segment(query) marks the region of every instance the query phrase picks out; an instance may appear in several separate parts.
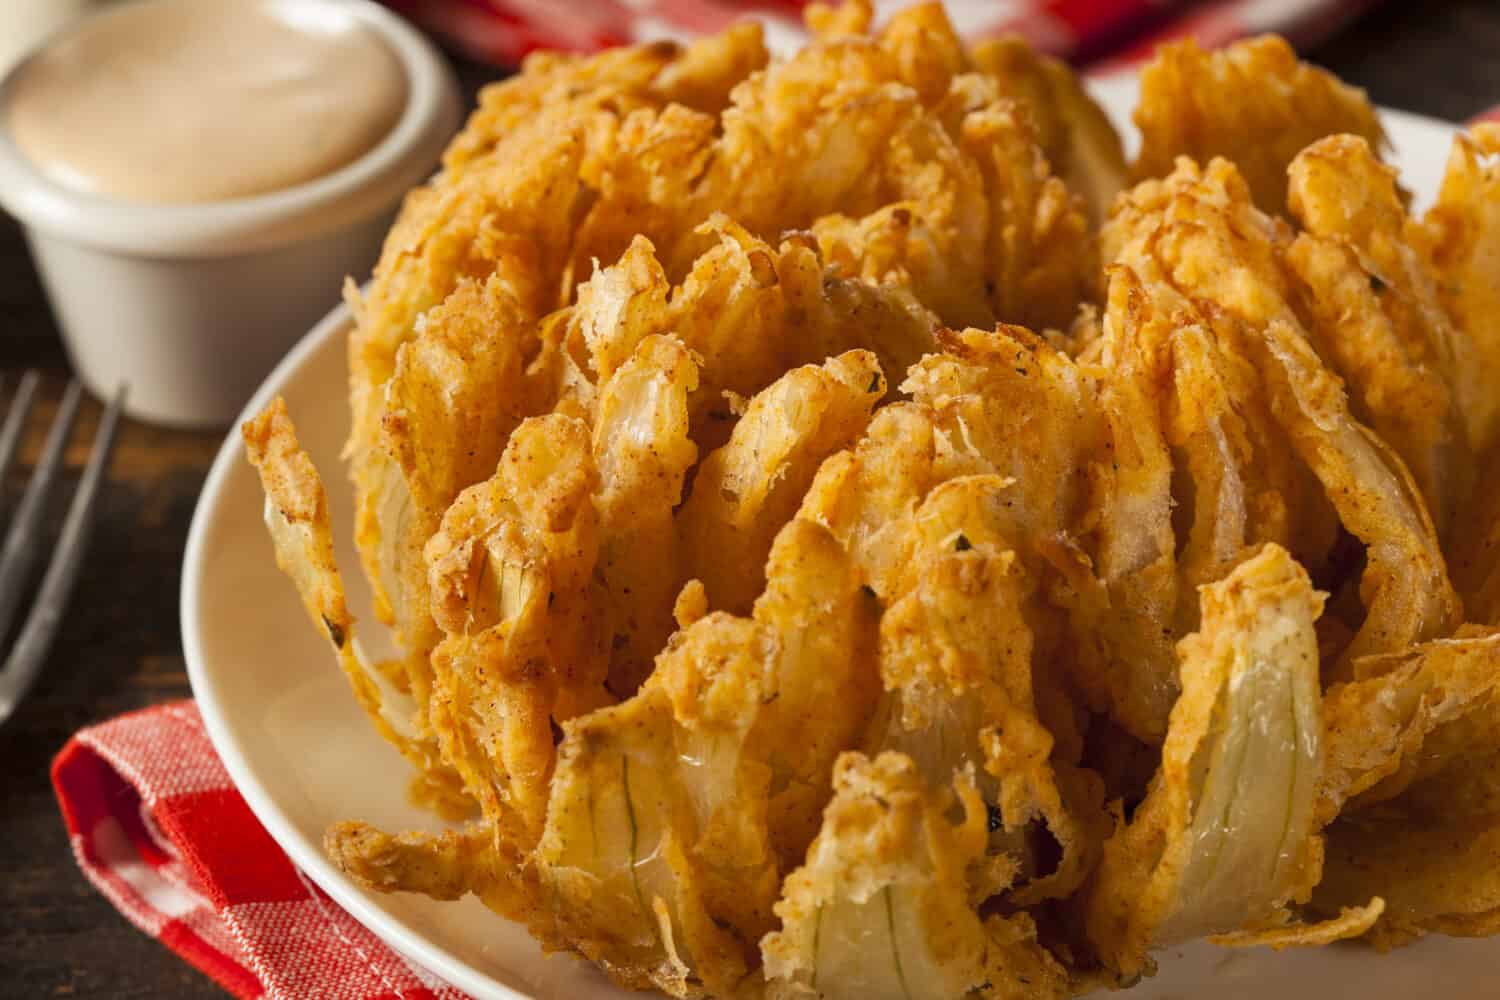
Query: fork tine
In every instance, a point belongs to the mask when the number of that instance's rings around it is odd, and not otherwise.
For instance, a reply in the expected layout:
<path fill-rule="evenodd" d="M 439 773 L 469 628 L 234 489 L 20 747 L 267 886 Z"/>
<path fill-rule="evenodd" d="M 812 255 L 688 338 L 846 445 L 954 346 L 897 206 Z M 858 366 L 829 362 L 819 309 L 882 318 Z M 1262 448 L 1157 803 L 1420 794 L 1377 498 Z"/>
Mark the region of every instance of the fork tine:
<path fill-rule="evenodd" d="M 10 716 L 38 675 L 57 632 L 80 569 L 94 522 L 98 498 L 115 442 L 118 422 L 127 391 L 126 386 L 121 386 L 101 418 L 90 455 L 69 508 L 50 564 L 46 572 L 33 607 L 0 675 L 0 724 Z"/>
<path fill-rule="evenodd" d="M 45 512 L 45 503 L 63 456 L 79 406 L 81 387 L 75 378 L 67 387 L 39 459 L 21 499 L 0 551 L 0 637 L 8 634 L 29 577 L 41 549 L 41 522 Z"/>
<path fill-rule="evenodd" d="M 0 482 L 8 472 L 19 444 L 25 424 L 31 410 L 36 387 L 39 380 L 39 372 L 30 369 L 23 376 L 19 383 L 12 404 L 3 424 L 0 428 Z"/>

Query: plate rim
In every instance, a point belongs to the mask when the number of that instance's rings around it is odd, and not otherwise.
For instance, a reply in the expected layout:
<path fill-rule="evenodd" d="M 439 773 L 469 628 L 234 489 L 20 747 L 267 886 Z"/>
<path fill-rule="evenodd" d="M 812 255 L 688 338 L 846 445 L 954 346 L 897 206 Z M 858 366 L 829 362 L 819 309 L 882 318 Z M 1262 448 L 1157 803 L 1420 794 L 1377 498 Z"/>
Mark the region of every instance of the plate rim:
<path fill-rule="evenodd" d="M 198 625 L 202 618 L 208 531 L 233 468 L 247 460 L 239 427 L 262 410 L 297 372 L 328 341 L 350 331 L 354 318 L 347 303 L 340 302 L 304 335 L 270 373 L 241 410 L 216 453 L 196 503 L 184 553 L 179 594 L 180 631 L 189 684 L 210 741 L 236 789 L 258 821 L 295 866 L 360 924 L 426 973 L 477 997 L 499 1000 L 535 1000 L 530 996 L 501 982 L 413 931 L 404 921 L 372 904 L 351 880 L 336 870 L 318 845 L 303 836 L 243 755 L 208 670 Z"/>
<path fill-rule="evenodd" d="M 208 736 L 235 787 L 270 836 L 302 873 L 379 939 L 432 976 L 475 997 L 498 1000 L 535 1000 L 534 994 L 522 992 L 502 982 L 420 934 L 401 919 L 373 904 L 352 881 L 335 869 L 322 852 L 321 846 L 305 838 L 246 760 L 212 682 L 198 628 L 202 616 L 207 536 L 232 468 L 246 460 L 239 429 L 242 423 L 257 414 L 327 341 L 347 332 L 354 320 L 348 304 L 341 302 L 305 333 L 263 381 L 240 412 L 217 451 L 195 506 L 183 559 L 179 593 L 181 638 L 189 683 Z M 1451 136 L 1462 129 L 1462 125 L 1402 110 L 1380 107 L 1378 111 L 1390 134 L 1408 131 Z M 1117 81 L 1107 78 L 1095 93 L 1121 87 Z M 1123 129 L 1130 129 L 1129 120 L 1114 122 Z"/>

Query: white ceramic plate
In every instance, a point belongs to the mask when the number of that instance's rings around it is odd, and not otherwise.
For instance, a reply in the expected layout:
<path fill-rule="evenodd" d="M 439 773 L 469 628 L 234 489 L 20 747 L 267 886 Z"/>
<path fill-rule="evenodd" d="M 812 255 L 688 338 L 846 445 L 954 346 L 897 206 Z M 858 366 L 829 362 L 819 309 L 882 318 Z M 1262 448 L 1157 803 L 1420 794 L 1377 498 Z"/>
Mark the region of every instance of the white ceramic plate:
<path fill-rule="evenodd" d="M 261 519 L 262 493 L 236 433 L 225 442 L 208 477 L 192 527 L 183 571 L 182 614 L 184 646 L 192 685 L 213 743 L 252 810 L 293 861 L 352 915 L 397 950 L 448 982 L 482 999 L 601 1000 L 626 998 L 588 964 L 566 956 L 545 957 L 522 929 L 496 917 L 473 898 L 447 904 L 415 896 L 370 894 L 337 873 L 320 852 L 321 832 L 334 821 L 357 817 L 389 830 L 436 828 L 440 822 L 406 802 L 407 764 L 367 724 L 322 636 L 309 625 L 289 582 L 278 573 Z M 1433 938 L 1383 959 L 1360 947 L 1286 953 L 1224 951 L 1205 944 L 1161 955 L 1163 973 L 1125 996 L 1135 1000 L 1181 1000 L 1212 995 L 1217 1000 L 1326 1000 L 1331 996 L 1357 996 L 1364 1000 L 1403 1000 L 1417 995 L 1475 997 L 1492 993 L 1500 943 Z M 353 498 L 338 455 L 349 430 L 344 343 L 350 318 L 341 306 L 309 333 L 267 380 L 245 411 L 248 417 L 277 393 L 284 395 L 306 448 L 324 474 L 352 611 L 363 622 L 374 622 L 350 535 Z M 1392 111 L 1385 116 L 1405 182 L 1428 198 L 1439 183 L 1453 129 L 1450 125 Z M 1100 95 L 1118 122 L 1127 120 L 1134 96 L 1133 80 L 1101 83 Z M 376 640 L 375 627 L 366 628 L 363 642 Z"/>

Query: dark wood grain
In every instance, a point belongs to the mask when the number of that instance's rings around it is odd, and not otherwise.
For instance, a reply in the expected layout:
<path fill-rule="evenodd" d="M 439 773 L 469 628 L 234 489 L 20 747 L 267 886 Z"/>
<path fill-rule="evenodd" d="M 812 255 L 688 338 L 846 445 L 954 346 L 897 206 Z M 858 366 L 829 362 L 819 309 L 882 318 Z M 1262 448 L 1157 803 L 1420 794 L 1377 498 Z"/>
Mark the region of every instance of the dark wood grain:
<path fill-rule="evenodd" d="M 38 688 L 16 717 L 0 731 L 0 997 L 208 997 L 221 995 L 214 985 L 128 925 L 77 873 L 47 779 L 50 758 L 77 728 L 120 712 L 189 694 L 179 642 L 177 599 L 180 563 L 192 508 L 220 436 L 162 431 L 127 422 L 103 499 L 101 523 L 62 635 Z M 1313 58 L 1365 88 L 1381 103 L 1458 120 L 1500 101 L 1500 2 L 1477 0 L 1417 4 L 1393 0 L 1311 53 Z M 66 375 L 66 357 L 16 225 L 0 216 L 0 373 L 38 366 L 49 373 L 45 397 L 50 409 Z M 460 75 L 471 90 L 492 71 L 459 63 Z M 92 401 L 85 414 L 84 440 L 98 412 Z M 71 456 L 74 477 L 84 454 L 79 446 Z M 4 484 L 7 499 L 13 499 L 20 479 Z"/>
<path fill-rule="evenodd" d="M 1452 0 L 1448 2 L 1418 2 L 1414 0 L 1388 0 L 1352 26 L 1310 53 L 1311 58 L 1366 89 L 1378 104 L 1461 122 L 1500 103 L 1500 3 L 1495 0 Z"/>

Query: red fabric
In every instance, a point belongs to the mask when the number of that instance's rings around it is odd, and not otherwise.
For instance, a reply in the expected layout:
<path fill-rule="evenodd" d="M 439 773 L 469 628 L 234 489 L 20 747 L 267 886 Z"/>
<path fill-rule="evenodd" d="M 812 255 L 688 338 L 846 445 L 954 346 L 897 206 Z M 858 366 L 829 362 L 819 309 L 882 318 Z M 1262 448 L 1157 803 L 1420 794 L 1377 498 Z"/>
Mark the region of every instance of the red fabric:
<path fill-rule="evenodd" d="M 465 994 L 443 985 L 390 950 L 327 897 L 292 865 L 248 809 L 216 756 L 193 702 L 174 702 L 127 715 L 79 732 L 55 759 L 51 776 L 76 858 L 85 876 L 132 922 L 238 997 L 280 1000 L 464 1000 Z"/>
<path fill-rule="evenodd" d="M 1016 32 L 1042 48 L 1085 64 L 1107 60 L 1111 68 L 1145 58 L 1156 41 L 1193 34 L 1205 44 L 1221 44 L 1247 34 L 1277 30 L 1298 45 L 1311 45 L 1377 0 L 947 0 L 946 6 L 958 30 L 971 40 Z M 391 6 L 478 58 L 509 66 L 538 47 L 590 52 L 610 45 L 669 37 L 684 39 L 721 29 L 744 16 L 765 21 L 772 48 L 786 51 L 805 38 L 799 13 L 807 0 L 497 0 L 385 0 Z M 877 19 L 909 5 L 914 0 L 876 0 Z"/>

